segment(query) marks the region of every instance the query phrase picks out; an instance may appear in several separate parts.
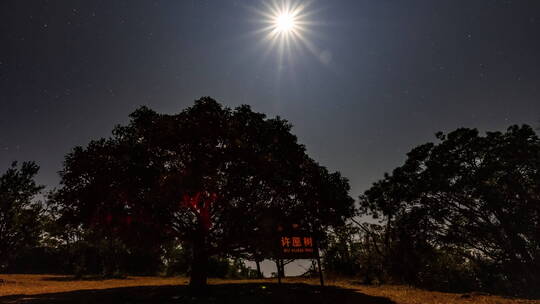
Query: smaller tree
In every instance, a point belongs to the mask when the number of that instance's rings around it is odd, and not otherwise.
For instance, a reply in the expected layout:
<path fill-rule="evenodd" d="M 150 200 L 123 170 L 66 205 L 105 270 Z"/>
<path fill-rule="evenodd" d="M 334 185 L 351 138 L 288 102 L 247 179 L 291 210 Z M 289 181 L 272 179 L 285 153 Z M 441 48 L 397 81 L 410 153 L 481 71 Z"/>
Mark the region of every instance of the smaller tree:
<path fill-rule="evenodd" d="M 41 231 L 40 218 L 42 210 L 40 204 L 34 201 L 35 197 L 43 188 L 43 186 L 37 185 L 34 178 L 40 168 L 33 162 L 25 162 L 20 166 L 14 161 L 11 166 L 4 174 L 0 176 L 0 270 L 7 267 L 11 259 L 17 255 L 17 253 L 26 248 L 37 245 Z"/>

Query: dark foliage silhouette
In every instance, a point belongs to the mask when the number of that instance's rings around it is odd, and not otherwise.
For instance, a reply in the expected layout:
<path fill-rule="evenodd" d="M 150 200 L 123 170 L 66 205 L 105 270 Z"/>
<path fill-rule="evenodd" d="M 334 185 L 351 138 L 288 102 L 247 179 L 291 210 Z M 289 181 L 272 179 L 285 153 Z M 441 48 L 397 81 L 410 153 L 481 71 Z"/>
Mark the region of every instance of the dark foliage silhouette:
<path fill-rule="evenodd" d="M 348 196 L 349 184 L 339 173 L 331 173 L 307 156 L 305 149 L 291 132 L 291 125 L 280 118 L 267 119 L 264 114 L 254 112 L 247 106 L 241 106 L 233 110 L 223 107 L 213 99 L 207 97 L 197 100 L 193 106 L 175 115 L 159 114 L 143 106 L 130 115 L 131 120 L 128 125 L 115 127 L 111 138 L 91 141 L 86 148 L 77 147 L 66 157 L 61 176 L 61 187 L 54 197 L 54 203 L 63 216 L 59 220 L 69 226 L 88 230 L 113 244 L 118 239 L 127 246 L 147 244 L 148 248 L 159 248 L 164 242 L 177 240 L 192 251 L 191 270 L 191 287 L 198 288 L 206 284 L 209 257 L 215 255 L 243 256 L 259 254 L 265 246 L 261 240 L 269 240 L 277 221 L 296 223 L 321 235 L 327 227 L 340 225 L 354 212 L 353 199 Z"/>
<path fill-rule="evenodd" d="M 381 241 L 387 248 L 386 267 L 393 275 L 403 281 L 426 287 L 454 289 L 459 288 L 474 288 L 514 294 L 534 294 L 540 284 L 540 141 L 530 126 L 510 126 L 506 132 L 490 132 L 481 137 L 476 129 L 459 129 L 448 134 L 438 133 L 439 144 L 428 143 L 415 148 L 409 153 L 405 164 L 374 184 L 360 199 L 361 214 L 384 218 L 386 226 L 386 240 Z"/>

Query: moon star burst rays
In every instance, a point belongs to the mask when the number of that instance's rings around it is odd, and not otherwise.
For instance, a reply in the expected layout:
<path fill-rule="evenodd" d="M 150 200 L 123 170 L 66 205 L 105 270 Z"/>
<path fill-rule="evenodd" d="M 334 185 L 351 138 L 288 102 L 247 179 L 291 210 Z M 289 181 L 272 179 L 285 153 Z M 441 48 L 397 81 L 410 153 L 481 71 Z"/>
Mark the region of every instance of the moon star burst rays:
<path fill-rule="evenodd" d="M 281 1 L 264 1 L 261 9 L 255 10 L 259 16 L 259 20 L 262 26 L 256 33 L 262 35 L 262 39 L 270 45 L 266 47 L 266 55 L 273 50 L 277 50 L 280 63 L 283 62 L 284 57 L 291 58 L 293 51 L 307 50 L 312 52 L 312 45 L 309 38 L 314 32 L 309 28 L 316 23 L 312 22 L 314 12 L 310 7 L 311 1 L 303 1 L 283 0 Z"/>

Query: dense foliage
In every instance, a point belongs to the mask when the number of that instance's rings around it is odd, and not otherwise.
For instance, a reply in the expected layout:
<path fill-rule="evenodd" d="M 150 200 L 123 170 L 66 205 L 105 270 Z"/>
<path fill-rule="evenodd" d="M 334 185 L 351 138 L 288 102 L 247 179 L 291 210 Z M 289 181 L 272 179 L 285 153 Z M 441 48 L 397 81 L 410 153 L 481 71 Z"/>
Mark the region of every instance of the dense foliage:
<path fill-rule="evenodd" d="M 206 282 L 209 256 L 226 254 L 230 256 L 256 255 L 265 248 L 261 240 L 271 241 L 271 234 L 279 221 L 294 223 L 320 234 L 328 227 L 341 225 L 354 212 L 353 199 L 348 196 L 349 184 L 339 173 L 331 173 L 308 157 L 304 148 L 291 133 L 291 125 L 279 118 L 268 119 L 262 114 L 253 112 L 248 106 L 241 106 L 233 110 L 225 108 L 210 98 L 202 98 L 191 107 L 175 115 L 160 114 L 143 107 L 134 112 L 128 125 L 115 127 L 112 137 L 93 141 L 86 147 L 76 147 L 66 158 L 61 175 L 61 187 L 54 197 L 55 206 L 61 215 L 59 220 L 78 234 L 90 234 L 108 241 L 112 251 L 115 242 L 120 241 L 129 248 L 147 246 L 147 250 L 159 250 L 165 242 L 178 241 L 193 252 L 191 286 L 203 286 Z"/>
<path fill-rule="evenodd" d="M 205 286 L 207 276 L 227 278 L 255 278 L 261 273 L 245 267 L 244 260 L 261 261 L 272 256 L 277 226 L 294 223 L 315 234 L 322 248 L 325 273 L 358 279 L 366 283 L 405 283 L 425 288 L 458 292 L 478 290 L 515 295 L 537 296 L 540 283 L 540 139 L 529 126 L 511 126 L 504 132 L 491 132 L 481 135 L 474 129 L 458 129 L 447 134 L 437 133 L 438 142 L 420 145 L 408 153 L 405 163 L 377 182 L 361 196 L 356 211 L 348 194 L 349 184 L 338 172 L 332 173 L 312 160 L 291 132 L 291 125 L 279 118 L 269 119 L 245 106 L 229 110 L 210 98 L 203 98 L 176 115 L 159 114 L 143 106 L 134 112 L 128 125 L 115 127 L 111 137 L 92 141 L 85 147 L 76 147 L 66 156 L 59 189 L 51 192 L 45 209 L 36 199 L 43 189 L 34 181 L 39 166 L 31 162 L 14 163 L 0 178 L 0 270 L 6 272 L 120 276 L 130 274 L 190 275 L 193 287 Z M 316 275 L 314 265 L 306 274 Z"/>
<path fill-rule="evenodd" d="M 360 199 L 360 214 L 383 218 L 386 226 L 382 243 L 385 247 L 385 267 L 393 277 L 405 282 L 428 287 L 452 289 L 480 289 L 517 294 L 530 294 L 540 286 L 540 140 L 529 126 L 512 126 L 505 132 L 490 132 L 481 137 L 476 129 L 459 129 L 448 134 L 437 133 L 440 144 L 428 143 L 415 148 L 409 153 L 405 164 L 374 184 Z"/>

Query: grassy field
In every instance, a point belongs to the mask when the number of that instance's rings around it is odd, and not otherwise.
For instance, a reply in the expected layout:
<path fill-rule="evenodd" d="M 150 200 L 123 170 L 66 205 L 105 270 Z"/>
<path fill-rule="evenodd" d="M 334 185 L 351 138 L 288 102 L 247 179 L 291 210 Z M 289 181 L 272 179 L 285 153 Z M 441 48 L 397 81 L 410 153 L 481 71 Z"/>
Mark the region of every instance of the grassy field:
<path fill-rule="evenodd" d="M 275 280 L 225 280 L 211 279 L 208 294 L 196 297 L 189 294 L 186 278 L 136 277 L 129 277 L 125 279 L 115 279 L 99 280 L 93 279 L 75 280 L 70 277 L 50 275 L 0 275 L 0 303 L 177 303 L 310 303 L 324 303 L 389 304 L 393 303 L 404 304 L 467 303 L 540 303 L 540 301 L 513 299 L 475 293 L 469 294 L 456 294 L 432 292 L 401 286 L 371 286 L 359 285 L 347 280 L 332 280 L 327 282 L 328 287 L 320 288 L 317 280 L 285 279 L 286 284 L 277 285 Z"/>

